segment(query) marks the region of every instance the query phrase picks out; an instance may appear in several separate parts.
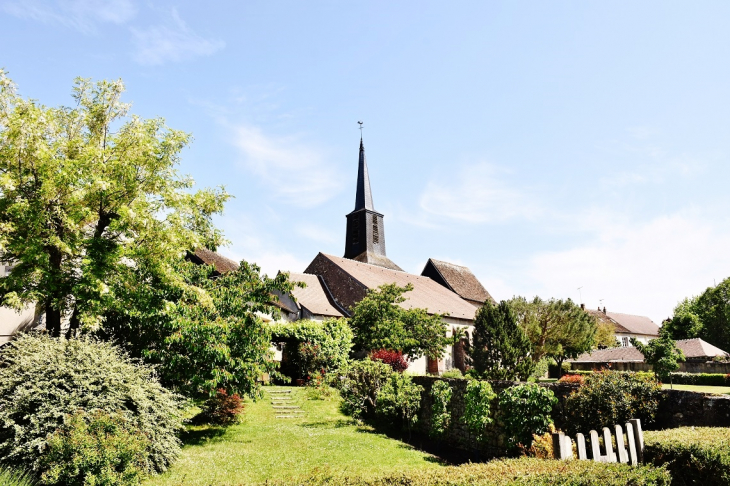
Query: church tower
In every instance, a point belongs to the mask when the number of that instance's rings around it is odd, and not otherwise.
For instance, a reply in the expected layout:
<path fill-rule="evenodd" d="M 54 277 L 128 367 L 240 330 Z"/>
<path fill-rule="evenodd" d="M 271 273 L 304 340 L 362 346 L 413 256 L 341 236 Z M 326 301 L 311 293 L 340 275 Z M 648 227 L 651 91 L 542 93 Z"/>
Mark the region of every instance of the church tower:
<path fill-rule="evenodd" d="M 395 270 L 402 271 L 402 269 L 386 257 L 386 251 L 383 218 L 383 214 L 376 212 L 374 208 L 363 142 L 361 137 L 359 153 L 358 172 L 355 209 L 347 215 L 346 241 L 344 257 L 350 259 Z"/>

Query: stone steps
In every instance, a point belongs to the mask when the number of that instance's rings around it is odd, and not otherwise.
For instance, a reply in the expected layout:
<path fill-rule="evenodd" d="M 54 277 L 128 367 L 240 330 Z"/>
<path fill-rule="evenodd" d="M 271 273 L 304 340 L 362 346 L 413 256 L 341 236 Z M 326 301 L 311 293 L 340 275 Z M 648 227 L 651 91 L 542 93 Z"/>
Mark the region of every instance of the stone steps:
<path fill-rule="evenodd" d="M 306 412 L 297 405 L 292 404 L 293 397 L 292 390 L 278 390 L 274 391 L 268 391 L 271 402 L 272 408 L 276 412 L 275 419 L 283 419 L 302 418 Z"/>

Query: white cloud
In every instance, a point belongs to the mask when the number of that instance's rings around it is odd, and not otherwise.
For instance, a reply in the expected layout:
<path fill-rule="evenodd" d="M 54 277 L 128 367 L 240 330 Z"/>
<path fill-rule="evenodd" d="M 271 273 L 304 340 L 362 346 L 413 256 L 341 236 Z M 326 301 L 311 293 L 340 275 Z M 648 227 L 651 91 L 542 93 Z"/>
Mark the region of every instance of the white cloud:
<path fill-rule="evenodd" d="M 130 20 L 136 15 L 137 11 L 132 2 L 128 0 L 60 0 L 54 1 L 32 0 L 22 0 L 24 1 L 5 2 L 0 5 L 3 11 L 20 18 L 25 18 L 50 24 L 55 23 L 66 26 L 87 34 L 96 32 L 98 23 L 106 23 L 123 24 Z"/>
<path fill-rule="evenodd" d="M 511 187 L 499 177 L 500 169 L 486 162 L 463 167 L 451 177 L 429 182 L 420 198 L 420 208 L 430 215 L 472 223 L 489 223 L 505 221 L 517 217 L 534 217 L 540 213 L 539 208 L 523 193 Z"/>
<path fill-rule="evenodd" d="M 686 297 L 700 293 L 716 278 L 718 282 L 730 274 L 730 233 L 727 222 L 705 217 L 699 213 L 688 211 L 668 216 L 660 216 L 647 223 L 629 223 L 609 219 L 596 223 L 593 241 L 566 250 L 538 253 L 527 262 L 525 272 L 533 281 L 535 293 L 544 296 L 579 298 L 578 287 L 582 287 L 582 296 L 588 307 L 597 307 L 601 298 L 609 310 L 650 316 L 657 324 L 670 315 L 677 302 Z"/>
<path fill-rule="evenodd" d="M 311 207 L 325 202 L 341 189 L 340 179 L 335 168 L 326 161 L 323 153 L 314 147 L 298 142 L 294 137 L 275 137 L 264 134 L 259 128 L 247 125 L 234 126 L 234 145 L 240 150 L 245 167 L 261 178 L 274 195 L 285 202 L 305 207 Z"/>
<path fill-rule="evenodd" d="M 208 56 L 225 47 L 225 42 L 220 39 L 207 39 L 193 32 L 180 17 L 174 8 L 171 13 L 171 22 L 165 25 L 152 26 L 146 29 L 130 28 L 136 48 L 133 58 L 141 64 L 150 65 L 159 65 L 169 61 L 177 62 L 200 56 Z"/>

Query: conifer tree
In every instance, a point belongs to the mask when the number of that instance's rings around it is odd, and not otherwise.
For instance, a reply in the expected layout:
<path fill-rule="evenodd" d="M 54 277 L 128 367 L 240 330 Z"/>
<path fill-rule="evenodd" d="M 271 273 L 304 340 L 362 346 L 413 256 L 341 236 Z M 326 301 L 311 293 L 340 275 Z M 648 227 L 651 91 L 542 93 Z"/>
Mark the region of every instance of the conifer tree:
<path fill-rule="evenodd" d="M 526 379 L 533 370 L 534 364 L 531 358 L 531 344 L 524 332 L 520 329 L 508 304 L 503 300 L 496 306 L 487 301 L 478 312 L 474 323 L 473 338 L 467 352 L 470 363 L 480 378 L 504 380 Z"/>

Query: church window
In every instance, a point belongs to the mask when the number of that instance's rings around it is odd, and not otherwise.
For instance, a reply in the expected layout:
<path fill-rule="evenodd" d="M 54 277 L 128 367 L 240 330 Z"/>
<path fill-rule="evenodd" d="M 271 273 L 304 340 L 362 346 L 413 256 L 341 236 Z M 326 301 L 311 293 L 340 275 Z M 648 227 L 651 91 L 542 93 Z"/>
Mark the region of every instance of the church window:
<path fill-rule="evenodd" d="M 352 244 L 355 245 L 359 244 L 359 215 L 354 215 L 352 221 L 353 221 L 352 228 Z"/>
<path fill-rule="evenodd" d="M 378 245 L 379 241 L 379 228 L 378 221 L 377 217 L 373 217 L 373 243 Z"/>

